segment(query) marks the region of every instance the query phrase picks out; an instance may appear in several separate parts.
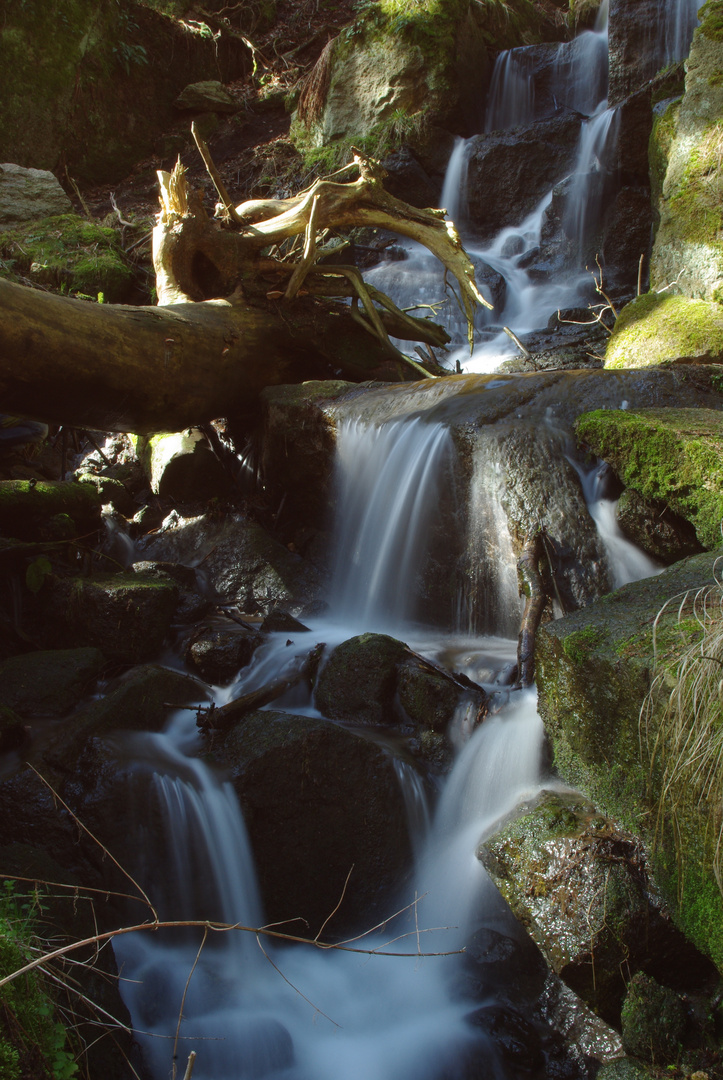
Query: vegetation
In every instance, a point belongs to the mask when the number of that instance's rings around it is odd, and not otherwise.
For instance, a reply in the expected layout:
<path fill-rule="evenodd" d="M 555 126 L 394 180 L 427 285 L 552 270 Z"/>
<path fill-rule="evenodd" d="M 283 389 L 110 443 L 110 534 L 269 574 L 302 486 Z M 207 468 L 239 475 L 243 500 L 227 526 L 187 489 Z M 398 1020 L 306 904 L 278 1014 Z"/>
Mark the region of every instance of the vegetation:
<path fill-rule="evenodd" d="M 719 303 L 673 295 L 669 292 L 650 292 L 637 298 L 623 308 L 617 319 L 606 349 L 605 366 L 609 368 L 629 368 L 646 367 L 683 358 L 716 359 L 723 358 L 723 323 Z"/>
<path fill-rule="evenodd" d="M 69 1044 L 66 1029 L 60 1021 L 48 978 L 39 967 L 0 988 L 0 1075 L 3 1080 L 71 1080 L 79 1071 Z M 0 896 L 0 975 L 4 977 L 17 970 L 34 957 L 41 945 L 37 935 L 38 918 L 43 914 L 39 894 L 25 896 L 15 891 L 14 883 L 6 880 Z"/>

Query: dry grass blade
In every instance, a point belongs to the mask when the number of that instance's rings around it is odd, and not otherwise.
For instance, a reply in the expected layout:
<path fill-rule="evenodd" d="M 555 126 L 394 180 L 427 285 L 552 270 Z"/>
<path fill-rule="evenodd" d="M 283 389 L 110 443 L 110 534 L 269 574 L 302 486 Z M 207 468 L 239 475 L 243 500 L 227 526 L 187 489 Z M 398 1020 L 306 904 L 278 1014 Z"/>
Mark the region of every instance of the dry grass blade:
<path fill-rule="evenodd" d="M 710 810 L 715 836 L 712 869 L 720 890 L 723 895 L 723 587 L 717 579 L 715 584 L 697 591 L 684 594 L 678 608 L 677 621 L 684 633 L 672 656 L 658 647 L 662 618 L 671 601 L 659 613 L 654 626 L 655 662 L 651 687 L 640 713 L 640 747 L 647 765 L 651 787 L 657 790 L 656 838 L 667 825 L 672 828 L 681 871 L 683 850 L 681 815 L 685 806 L 705 806 Z"/>

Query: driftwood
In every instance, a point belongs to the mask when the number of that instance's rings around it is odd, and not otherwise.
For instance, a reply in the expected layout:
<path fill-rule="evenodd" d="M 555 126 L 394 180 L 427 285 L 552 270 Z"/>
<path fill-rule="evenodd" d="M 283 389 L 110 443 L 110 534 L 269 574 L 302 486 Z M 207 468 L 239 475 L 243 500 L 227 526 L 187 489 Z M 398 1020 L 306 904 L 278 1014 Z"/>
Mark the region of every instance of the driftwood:
<path fill-rule="evenodd" d="M 517 685 L 523 687 L 530 686 L 534 680 L 534 658 L 536 633 L 547 598 L 547 595 L 539 569 L 539 563 L 543 553 L 543 538 L 541 530 L 537 530 L 526 542 L 517 564 L 517 569 L 520 592 L 526 599 L 518 639 L 518 648 L 517 652 L 518 668 Z"/>
<path fill-rule="evenodd" d="M 41 292 L 0 280 L 0 398 L 6 411 L 78 427 L 144 433 L 182 428 L 253 409 L 260 390 L 266 385 L 340 376 L 356 381 L 377 378 L 393 381 L 430 376 L 430 368 L 398 351 L 389 336 L 441 347 L 449 337 L 429 319 L 413 318 L 363 282 L 355 267 L 327 264 L 329 230 L 365 226 L 388 229 L 422 243 L 439 258 L 455 282 L 471 333 L 475 306 L 486 303 L 475 284 L 473 268 L 452 223 L 444 220 L 442 211 L 415 209 L 385 192 L 379 165 L 357 155 L 353 166 L 359 178 L 348 182 L 324 178 L 291 199 L 250 201 L 234 207 L 210 160 L 206 161 L 220 194 L 219 220 L 209 217 L 179 164 L 172 174 L 159 173 L 162 209 L 153 235 L 158 307 L 98 305 Z M 291 240 L 304 237 L 300 257 L 288 248 Z"/>
<path fill-rule="evenodd" d="M 282 675 L 279 679 L 256 690 L 248 693 L 220 707 L 200 711 L 197 723 L 200 729 L 208 733 L 214 733 L 226 731 L 240 721 L 250 712 L 259 709 L 280 697 L 284 693 L 305 679 L 313 679 L 324 648 L 324 643 L 317 643 L 300 665 Z"/>

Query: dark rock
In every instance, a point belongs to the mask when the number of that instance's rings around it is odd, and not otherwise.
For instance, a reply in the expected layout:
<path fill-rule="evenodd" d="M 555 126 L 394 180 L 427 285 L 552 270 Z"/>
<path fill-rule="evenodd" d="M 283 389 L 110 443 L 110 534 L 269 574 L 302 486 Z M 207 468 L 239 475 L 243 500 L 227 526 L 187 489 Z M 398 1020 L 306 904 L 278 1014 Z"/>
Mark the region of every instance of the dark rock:
<path fill-rule="evenodd" d="M 5 536 L 35 540 L 47 521 L 59 514 L 64 514 L 71 518 L 76 528 L 76 535 L 93 531 L 99 527 L 101 501 L 95 489 L 75 481 L 71 482 L 9 480 L 0 482 L 0 529 Z"/>
<path fill-rule="evenodd" d="M 41 716 L 61 716 L 77 705 L 82 698 L 95 689 L 98 677 L 104 665 L 104 655 L 97 647 L 61 649 L 29 653 L 6 660 L 0 664 L 0 704 L 19 713 L 22 717 Z"/>
<path fill-rule="evenodd" d="M 80 483 L 88 485 L 96 491 L 98 499 L 102 504 L 112 504 L 115 509 L 125 516 L 131 516 L 135 513 L 136 507 L 132 496 L 121 481 L 107 476 L 98 475 L 87 472 L 82 472 L 76 475 Z"/>
<path fill-rule="evenodd" d="M 662 65 L 660 51 L 657 46 L 662 19 L 659 0 L 611 0 L 609 19 L 609 87 L 608 98 L 610 106 L 617 105 L 648 82 Z"/>
<path fill-rule="evenodd" d="M 159 496 L 182 503 L 196 500 L 205 502 L 228 495 L 233 490 L 233 481 L 210 445 L 205 434 L 199 428 L 192 428 L 176 433 L 168 433 L 138 437 L 137 453 L 149 480 L 152 491 Z"/>
<path fill-rule="evenodd" d="M 260 634 L 236 625 L 220 625 L 202 626 L 195 631 L 185 651 L 186 662 L 207 682 L 213 684 L 225 684 L 235 677 L 241 669 L 249 663 L 256 649 L 264 641 Z"/>
<path fill-rule="evenodd" d="M 175 582 L 136 575 L 98 575 L 92 578 L 54 579 L 48 585 L 42 634 L 46 643 L 56 645 L 63 643 L 71 645 L 91 644 L 101 649 L 107 658 L 117 663 L 137 663 L 151 658 L 161 647 L 178 603 L 179 591 Z"/>
<path fill-rule="evenodd" d="M 329 722 L 263 710 L 252 714 L 213 746 L 216 757 L 230 772 L 243 809 L 256 860 L 267 919 L 274 921 L 304 917 L 312 937 L 337 905 L 349 870 L 354 867 L 341 907 L 329 927 L 328 936 L 336 936 L 347 928 L 370 925 L 391 912 L 392 892 L 406 872 L 410 858 L 404 806 L 391 758 L 379 747 Z"/>
<path fill-rule="evenodd" d="M 668 988 L 660 985 L 653 979 L 640 972 L 632 978 L 622 1010 L 622 1027 L 623 1043 L 626 1053 L 657 1065 L 665 1065 L 676 1060 L 684 1034 L 686 1025 L 686 1012 L 678 995 Z"/>
<path fill-rule="evenodd" d="M 468 1018 L 471 1023 L 490 1037 L 505 1068 L 514 1076 L 535 1076 L 544 1064 L 544 1058 L 541 1038 L 533 1023 L 510 1005 L 488 1004 L 476 1010 Z"/>
<path fill-rule="evenodd" d="M 28 734 L 22 720 L 15 711 L 4 704 L 0 704 L 0 755 L 18 748 L 26 741 Z"/>
<path fill-rule="evenodd" d="M 579 116 L 569 115 L 541 121 L 528 127 L 509 132 L 476 136 L 471 142 L 468 164 L 468 193 L 470 222 L 483 238 L 490 238 L 504 226 L 514 226 L 534 208 L 555 183 L 573 170 L 580 125 Z"/>
<path fill-rule="evenodd" d="M 394 700 L 397 676 L 397 665 L 409 652 L 403 643 L 386 635 L 367 633 L 346 641 L 337 647 L 319 672 L 314 692 L 315 702 L 322 714 L 332 719 L 368 726 L 389 725 L 395 723 Z"/>
<path fill-rule="evenodd" d="M 447 677 L 430 669 L 425 669 L 416 658 L 411 658 L 397 666 L 396 687 L 397 701 L 403 713 L 422 730 L 431 730 L 441 734 L 446 732 L 453 718 L 461 696 L 459 688 Z"/>
<path fill-rule="evenodd" d="M 309 632 L 309 627 L 306 626 L 287 612 L 279 609 L 273 609 L 263 622 L 261 626 L 261 631 L 265 633 L 277 632 L 296 633 L 300 633 Z"/>
<path fill-rule="evenodd" d="M 693 526 L 663 503 L 656 503 L 645 499 L 630 487 L 624 491 L 618 501 L 616 513 L 618 524 L 625 535 L 652 557 L 668 564 L 701 552 L 703 547 L 698 540 Z"/>
<path fill-rule="evenodd" d="M 410 149 L 404 148 L 384 159 L 382 163 L 388 174 L 384 186 L 389 193 L 419 208 L 434 207 L 438 205 L 441 189 L 438 184 L 434 184 Z"/>
<path fill-rule="evenodd" d="M 637 288 L 640 258 L 644 259 L 641 280 L 642 292 L 646 291 L 648 279 L 649 258 L 652 242 L 653 216 L 649 189 L 625 187 L 619 191 L 606 213 L 603 228 L 602 252 L 605 268 L 604 286 L 610 285 Z"/>

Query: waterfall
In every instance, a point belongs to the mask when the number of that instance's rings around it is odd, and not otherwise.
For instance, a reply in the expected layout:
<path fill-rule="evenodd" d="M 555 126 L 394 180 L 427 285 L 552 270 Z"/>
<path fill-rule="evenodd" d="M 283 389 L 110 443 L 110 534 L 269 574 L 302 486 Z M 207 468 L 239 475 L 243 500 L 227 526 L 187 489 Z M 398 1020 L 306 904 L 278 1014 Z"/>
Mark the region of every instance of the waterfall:
<path fill-rule="evenodd" d="M 664 0 L 664 16 L 661 22 L 661 45 L 659 51 L 662 63 L 667 64 L 683 59 L 687 56 L 694 31 L 698 23 L 698 11 L 702 4 L 703 0 Z"/>
<path fill-rule="evenodd" d="M 583 123 L 577 153 L 577 157 L 565 214 L 565 230 L 575 241 L 578 259 L 581 263 L 587 252 L 587 246 L 594 230 L 601 218 L 606 186 L 606 174 L 609 170 L 608 162 L 613 158 L 619 124 L 619 110 L 602 108 L 598 113 Z"/>
<path fill-rule="evenodd" d="M 332 592 L 332 611 L 341 622 L 362 623 L 367 630 L 394 627 L 413 616 L 422 557 L 425 551 L 430 518 L 438 501 L 440 479 L 449 455 L 449 434 L 445 427 L 416 418 L 369 426 L 355 420 L 340 424 L 337 447 L 337 480 L 339 500 L 337 551 Z"/>
<path fill-rule="evenodd" d="M 445 209 L 449 218 L 459 227 L 460 221 L 464 214 L 466 203 L 467 155 L 467 141 L 457 136 L 448 164 L 440 200 L 441 207 Z"/>
<path fill-rule="evenodd" d="M 530 50 L 523 47 L 504 51 L 496 59 L 488 95 L 484 126 L 484 131 L 489 132 L 509 129 L 531 123 L 535 118 L 535 86 L 533 76 L 533 58 Z"/>

